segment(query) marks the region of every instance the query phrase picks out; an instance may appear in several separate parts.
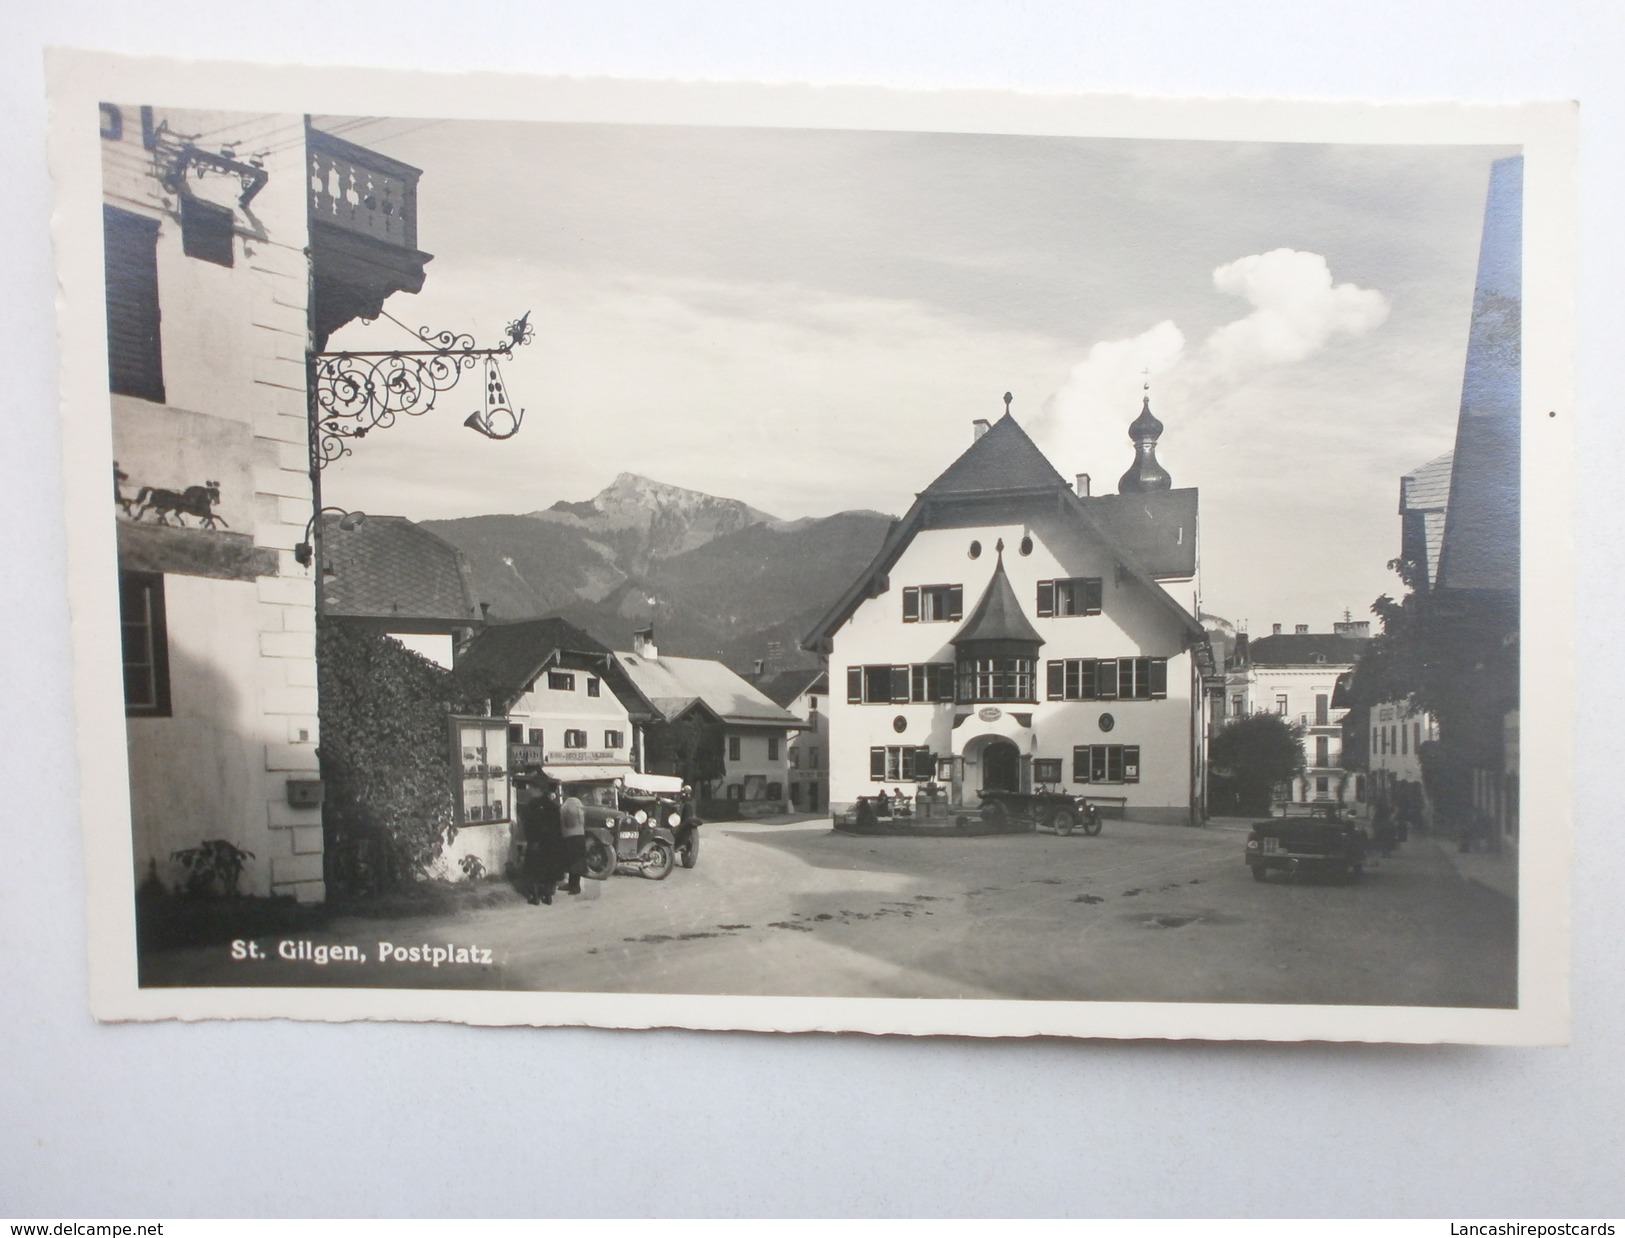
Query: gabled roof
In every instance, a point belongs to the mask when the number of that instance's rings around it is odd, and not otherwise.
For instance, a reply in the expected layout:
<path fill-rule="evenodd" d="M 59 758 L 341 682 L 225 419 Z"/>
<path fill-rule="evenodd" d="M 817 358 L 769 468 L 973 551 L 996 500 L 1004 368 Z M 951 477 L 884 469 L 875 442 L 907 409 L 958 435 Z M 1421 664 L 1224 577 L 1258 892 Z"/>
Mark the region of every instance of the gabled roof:
<path fill-rule="evenodd" d="M 1352 665 L 1369 645 L 1368 639 L 1325 633 L 1284 633 L 1251 640 L 1249 649 L 1253 666 Z"/>
<path fill-rule="evenodd" d="M 453 672 L 465 682 L 494 692 L 505 709 L 524 694 L 540 673 L 552 665 L 583 664 L 598 670 L 611 690 L 631 714 L 653 718 L 655 710 L 615 664 L 610 650 L 580 629 L 558 617 L 493 625 L 482 631 L 458 659 Z"/>
<path fill-rule="evenodd" d="M 401 516 L 370 515 L 350 529 L 341 528 L 339 516 L 323 516 L 323 555 L 333 574 L 322 581 L 325 615 L 334 618 L 382 620 L 401 631 L 441 631 L 480 626 L 485 622 L 473 590 L 470 570 L 463 553 L 444 539 Z"/>
<path fill-rule="evenodd" d="M 894 523 L 874 559 L 801 642 L 804 648 L 815 650 L 828 641 L 864 601 L 889 589 L 887 574 L 915 535 L 925 526 L 933 507 L 992 497 L 1040 497 L 1046 502 L 1056 502 L 1114 557 L 1125 575 L 1148 589 L 1156 602 L 1174 615 L 1193 643 L 1203 639 L 1203 631 L 1194 617 L 1163 589 L 1138 553 L 1089 507 L 1092 500 L 1080 499 L 1008 413 L 918 496 L 904 517 Z"/>
<path fill-rule="evenodd" d="M 1054 488 L 1070 490 L 1070 486 L 1036 446 L 1010 413 L 1004 416 L 981 436 L 933 482 L 920 495 L 931 497 Z"/>
<path fill-rule="evenodd" d="M 781 726 L 798 730 L 802 722 L 722 663 L 712 660 L 669 656 L 649 657 L 639 653 L 614 651 L 615 662 L 644 697 L 651 702 L 665 720 L 670 721 L 700 703 L 725 724 Z"/>
<path fill-rule="evenodd" d="M 1044 641 L 1025 614 L 1004 570 L 1001 551 L 990 581 L 975 609 L 951 642 L 957 647 L 965 644 L 987 642 L 1015 643 L 1032 646 L 1042 645 Z"/>
<path fill-rule="evenodd" d="M 821 667 L 810 667 L 776 672 L 758 677 L 754 680 L 755 687 L 776 704 L 787 709 L 793 701 L 816 686 L 822 680 L 822 693 L 828 694 L 827 671 Z"/>

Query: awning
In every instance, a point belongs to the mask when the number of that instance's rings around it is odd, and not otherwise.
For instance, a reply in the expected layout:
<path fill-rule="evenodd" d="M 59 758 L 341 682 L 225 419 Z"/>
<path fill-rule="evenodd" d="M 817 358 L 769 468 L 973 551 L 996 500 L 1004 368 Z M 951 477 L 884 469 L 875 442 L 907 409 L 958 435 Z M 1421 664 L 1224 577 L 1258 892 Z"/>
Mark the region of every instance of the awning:
<path fill-rule="evenodd" d="M 545 776 L 560 783 L 573 783 L 622 779 L 633 772 L 630 763 L 601 764 L 571 763 L 567 764 L 543 764 L 542 771 Z"/>
<path fill-rule="evenodd" d="M 679 794 L 685 785 L 681 777 L 635 772 L 630 772 L 625 775 L 625 784 L 628 789 L 653 794 Z"/>

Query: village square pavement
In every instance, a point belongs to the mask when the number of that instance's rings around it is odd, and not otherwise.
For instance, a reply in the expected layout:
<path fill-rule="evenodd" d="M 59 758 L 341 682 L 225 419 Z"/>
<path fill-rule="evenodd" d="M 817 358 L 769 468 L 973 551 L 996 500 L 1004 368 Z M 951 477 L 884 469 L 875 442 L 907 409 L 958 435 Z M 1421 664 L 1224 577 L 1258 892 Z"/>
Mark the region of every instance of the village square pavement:
<path fill-rule="evenodd" d="M 975 838 L 866 837 L 834 832 L 826 819 L 801 823 L 723 823 L 704 826 L 700 865 L 658 882 L 623 874 L 541 907 L 513 898 L 453 916 L 406 919 L 340 918 L 311 933 L 258 940 L 258 960 L 233 960 L 228 946 L 163 952 L 145 960 L 144 981 L 158 984 L 473 988 L 634 993 L 1176 1001 L 1507 1007 L 1516 1003 L 1516 905 L 1510 898 L 1460 877 L 1440 842 L 1422 835 L 1354 882 L 1282 878 L 1255 883 L 1242 860 L 1246 823 L 1216 822 L 1199 829 L 1108 820 L 1098 838 L 1041 833 Z M 397 955 L 417 945 L 490 951 L 462 965 L 379 958 L 386 941 Z M 284 961 L 282 940 L 310 941 L 313 947 L 352 945 L 365 962 Z"/>

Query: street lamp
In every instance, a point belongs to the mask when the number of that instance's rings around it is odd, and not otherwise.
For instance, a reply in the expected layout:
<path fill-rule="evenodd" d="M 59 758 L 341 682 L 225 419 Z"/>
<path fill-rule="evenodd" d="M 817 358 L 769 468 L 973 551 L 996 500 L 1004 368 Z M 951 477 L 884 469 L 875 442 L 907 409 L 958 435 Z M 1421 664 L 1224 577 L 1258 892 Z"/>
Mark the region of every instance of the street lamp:
<path fill-rule="evenodd" d="M 340 516 L 337 528 L 346 532 L 352 531 L 366 521 L 366 513 L 362 511 L 350 511 L 334 506 L 327 506 L 314 513 L 307 523 L 302 540 L 293 549 L 294 558 L 301 566 L 309 567 L 314 557 L 313 533 L 316 522 L 327 514 L 336 514 Z M 331 573 L 330 566 L 323 564 L 323 575 Z"/>

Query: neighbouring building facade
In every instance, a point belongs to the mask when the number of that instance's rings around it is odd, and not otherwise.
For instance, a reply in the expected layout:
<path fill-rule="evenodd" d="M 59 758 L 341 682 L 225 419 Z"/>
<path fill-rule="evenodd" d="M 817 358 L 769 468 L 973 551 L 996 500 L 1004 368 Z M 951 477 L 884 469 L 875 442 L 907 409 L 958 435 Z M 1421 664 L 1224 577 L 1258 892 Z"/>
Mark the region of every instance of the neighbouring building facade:
<path fill-rule="evenodd" d="M 696 788 L 707 798 L 734 800 L 743 815 L 785 812 L 789 779 L 788 738 L 801 729 L 801 720 L 719 661 L 660 654 L 652 627 L 636 632 L 632 650 L 614 653 L 616 664 L 640 695 L 649 702 L 657 716 L 651 727 L 699 721 L 721 729 L 723 775 L 708 787 Z M 651 745 L 650 773 L 679 773 L 677 769 L 664 767 Z"/>
<path fill-rule="evenodd" d="M 294 552 L 309 534 L 313 490 L 307 414 L 307 354 L 332 328 L 377 308 L 391 292 L 420 287 L 426 260 L 398 230 L 416 206 L 369 180 L 365 150 L 315 132 L 298 116 L 251 116 L 108 103 L 101 110 L 107 324 L 132 825 L 136 876 L 176 882 L 174 854 L 219 839 L 249 854 L 239 889 L 319 901 L 325 894 L 319 776 L 313 572 Z M 388 205 L 397 235 L 349 241 Z"/>
<path fill-rule="evenodd" d="M 1043 783 L 1121 803 L 1130 818 L 1184 822 L 1200 820 L 1205 721 L 1198 650 L 1208 646 L 1197 620 L 1197 493 L 1174 488 L 1154 453 L 1162 429 L 1147 402 L 1129 430 L 1137 452 L 1115 495 L 1092 496 L 1086 475 L 1073 487 L 1044 457 L 1008 411 L 995 425 L 977 421 L 972 445 L 923 491 L 890 533 L 877 557 L 804 641 L 807 648 L 828 655 L 834 691 L 828 709 L 831 808 L 849 811 L 860 797 L 926 787 L 946 793 L 950 803 L 975 812 L 982 790 L 1026 790 Z M 1184 606 L 1165 586 L 1177 583 L 1193 603 Z"/>
<path fill-rule="evenodd" d="M 1359 803 L 1365 799 L 1366 789 L 1361 773 L 1343 766 L 1343 718 L 1348 710 L 1334 702 L 1339 679 L 1351 670 L 1369 640 L 1368 622 L 1335 623 L 1332 633 L 1311 633 L 1306 625 L 1297 625 L 1293 633 L 1285 633 L 1275 624 L 1271 635 L 1250 641 L 1247 647 L 1247 701 L 1253 711 L 1271 711 L 1305 728 L 1303 743 L 1305 771 L 1287 787 L 1286 797 L 1298 802 Z"/>
<path fill-rule="evenodd" d="M 477 855 L 487 871 L 501 871 L 513 846 L 510 777 L 513 771 L 539 770 L 563 782 L 614 779 L 641 768 L 641 728 L 656 717 L 650 705 L 623 674 L 609 649 L 562 618 L 493 624 L 478 634 L 457 661 L 456 675 L 466 689 L 488 695 L 491 724 L 472 718 L 453 723 L 472 730 L 484 727 L 502 733 L 489 741 L 486 764 L 502 770 L 498 791 L 487 798 L 483 784 L 466 786 L 457 803 L 458 832 L 440 859 L 449 870 L 466 855 Z M 470 810 L 487 802 L 501 804 L 497 817 Z"/>
<path fill-rule="evenodd" d="M 829 679 L 827 668 L 815 667 L 766 673 L 756 678 L 755 685 L 773 702 L 797 717 L 803 728 L 789 736 L 787 751 L 789 807 L 797 811 L 827 812 L 829 802 L 828 731 Z"/>

